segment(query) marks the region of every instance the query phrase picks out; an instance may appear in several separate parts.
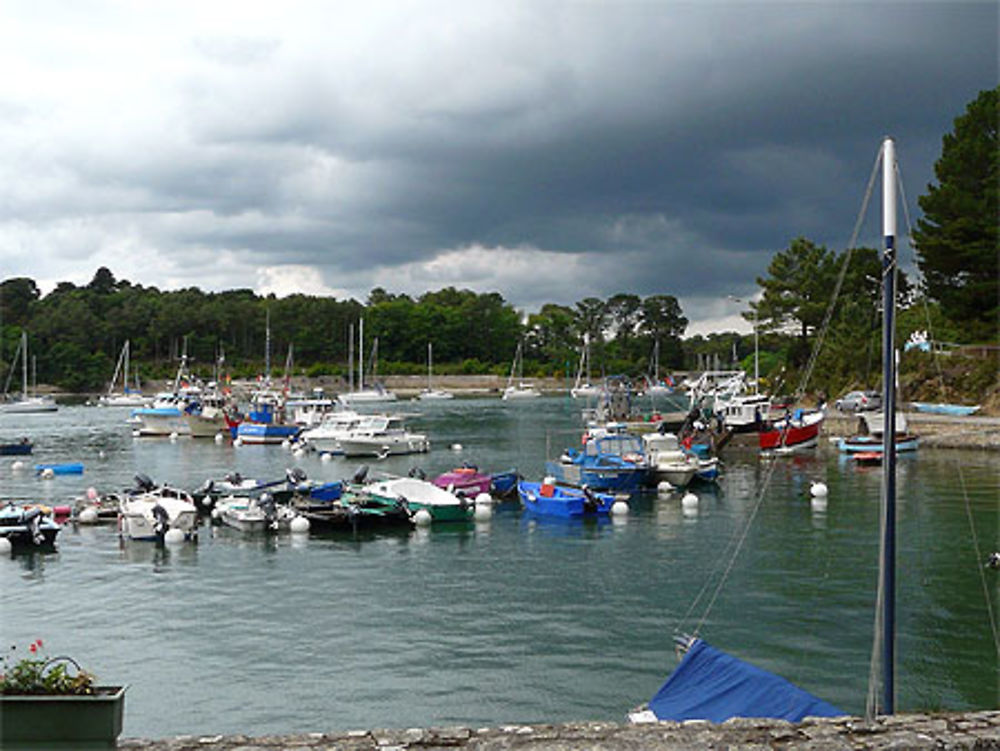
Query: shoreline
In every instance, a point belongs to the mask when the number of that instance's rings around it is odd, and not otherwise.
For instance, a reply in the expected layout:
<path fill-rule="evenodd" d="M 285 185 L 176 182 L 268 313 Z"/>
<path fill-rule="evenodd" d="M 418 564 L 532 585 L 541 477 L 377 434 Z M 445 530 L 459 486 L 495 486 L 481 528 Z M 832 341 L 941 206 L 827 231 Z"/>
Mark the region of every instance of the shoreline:
<path fill-rule="evenodd" d="M 689 749 L 750 748 L 761 749 L 868 750 L 894 748 L 919 749 L 1000 749 L 1000 710 L 959 713 L 900 714 L 880 717 L 869 724 L 859 717 L 808 718 L 796 724 L 778 720 L 735 718 L 719 725 L 702 721 L 650 723 L 634 725 L 605 722 L 552 724 L 518 724 L 476 729 L 464 727 L 369 730 L 306 733 L 255 737 L 250 735 L 181 736 L 155 740 L 124 738 L 116 746 L 121 751 L 272 751 L 292 749 L 307 751 L 382 751 L 412 749 L 465 749 L 469 751 L 566 751 L 585 748 L 597 751 L 648 749 L 655 751 L 677 751 Z"/>

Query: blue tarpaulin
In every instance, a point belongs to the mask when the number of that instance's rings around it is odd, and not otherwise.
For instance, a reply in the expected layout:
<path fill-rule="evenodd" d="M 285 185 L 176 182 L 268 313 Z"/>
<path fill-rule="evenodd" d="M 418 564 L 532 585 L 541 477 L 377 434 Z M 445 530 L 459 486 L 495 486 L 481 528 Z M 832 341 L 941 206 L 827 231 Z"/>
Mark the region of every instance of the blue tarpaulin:
<path fill-rule="evenodd" d="M 692 643 L 683 659 L 649 703 L 649 709 L 661 720 L 679 721 L 701 719 L 719 723 L 732 717 L 775 718 L 796 722 L 807 716 L 840 716 L 846 713 L 778 676 L 749 664 L 696 639 Z"/>

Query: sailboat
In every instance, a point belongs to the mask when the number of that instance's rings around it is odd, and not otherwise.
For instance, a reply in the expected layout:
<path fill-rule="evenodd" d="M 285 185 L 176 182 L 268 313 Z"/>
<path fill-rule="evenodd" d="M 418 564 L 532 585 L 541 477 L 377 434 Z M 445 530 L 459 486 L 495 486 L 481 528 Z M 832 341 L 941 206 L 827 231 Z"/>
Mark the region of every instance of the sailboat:
<path fill-rule="evenodd" d="M 723 722 L 733 717 L 776 718 L 796 722 L 807 716 L 833 716 L 846 714 L 839 709 L 781 678 L 719 650 L 698 638 L 682 635 L 677 641 L 685 655 L 678 666 L 650 701 L 647 708 L 630 715 L 631 721 L 684 720 L 696 719 Z M 896 462 L 896 399 L 894 341 L 894 313 L 897 267 L 895 243 L 896 233 L 896 169 L 894 140 L 886 137 L 881 148 L 883 188 L 883 228 L 884 244 L 882 281 L 883 293 L 883 413 L 882 444 L 883 462 L 880 564 L 877 625 L 868 706 L 869 714 L 894 713 L 895 693 Z M 878 686 L 881 690 L 881 703 L 876 697 Z"/>
<path fill-rule="evenodd" d="M 129 380 L 130 354 L 130 341 L 126 339 L 119 356 L 113 376 L 109 384 L 107 393 L 101 396 L 98 402 L 101 406 L 118 407 L 142 407 L 149 401 L 138 389 L 132 389 L 128 386 Z M 121 375 L 122 391 L 114 391 Z"/>
<path fill-rule="evenodd" d="M 591 383 L 590 376 L 590 363 L 589 336 L 584 334 L 583 346 L 581 350 L 581 356 L 574 385 L 570 392 L 572 398 L 591 397 L 596 397 L 601 395 L 603 390 L 600 386 L 596 386 Z"/>
<path fill-rule="evenodd" d="M 379 383 L 375 381 L 377 367 L 378 337 L 374 339 L 372 355 L 372 375 L 373 385 L 366 389 L 364 383 L 364 321 L 362 317 L 359 326 L 358 389 L 339 395 L 338 400 L 345 405 L 351 405 L 369 403 L 395 402 L 397 398 L 395 393 L 386 389 Z"/>
<path fill-rule="evenodd" d="M 11 374 L 19 356 L 22 367 L 22 390 L 19 399 L 7 401 L 0 405 L 0 412 L 24 414 L 50 412 L 57 411 L 58 407 L 52 397 L 29 393 L 28 370 L 28 345 L 27 332 L 23 330 L 19 347 L 11 364 Z M 10 377 L 8 376 L 7 385 L 9 387 Z"/>
<path fill-rule="evenodd" d="M 655 339 L 652 360 L 652 376 L 646 375 L 646 386 L 643 393 L 648 396 L 666 396 L 674 393 L 673 383 L 669 376 L 665 380 L 661 380 L 659 374 L 659 364 L 660 344 L 659 339 Z"/>
<path fill-rule="evenodd" d="M 428 371 L 427 378 L 427 387 L 421 391 L 417 398 L 425 401 L 446 400 L 454 398 L 454 394 L 448 391 L 440 389 L 434 389 L 432 385 L 432 343 L 428 341 L 427 348 Z"/>
<path fill-rule="evenodd" d="M 523 381 L 523 343 L 519 341 L 516 351 L 508 381 L 502 395 L 502 400 L 518 400 L 536 398 L 541 396 L 540 392 L 532 385 Z M 515 375 L 518 381 L 515 384 Z"/>

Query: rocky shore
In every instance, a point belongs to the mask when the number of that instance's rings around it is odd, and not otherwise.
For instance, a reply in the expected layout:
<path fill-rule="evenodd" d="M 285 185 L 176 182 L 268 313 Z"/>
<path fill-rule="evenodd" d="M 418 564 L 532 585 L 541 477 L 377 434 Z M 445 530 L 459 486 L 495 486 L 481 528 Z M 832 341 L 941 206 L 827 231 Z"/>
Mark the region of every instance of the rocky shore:
<path fill-rule="evenodd" d="M 597 751 L 736 749 L 822 751 L 904 749 L 966 749 L 973 750 L 1000 749 L 1000 710 L 963 713 L 906 714 L 880 718 L 870 724 L 859 718 L 808 719 L 798 724 L 772 720 L 735 719 L 719 725 L 699 721 L 682 723 L 667 722 L 638 725 L 594 722 L 544 725 L 520 725 L 475 729 L 465 727 L 308 733 L 274 736 L 183 736 L 160 740 L 122 739 L 117 749 L 132 751 L 379 751 L 462 749 L 469 751 L 575 751 L 582 749 Z"/>
<path fill-rule="evenodd" d="M 920 448 L 972 449 L 1000 451 L 1000 418 L 996 417 L 975 415 L 960 417 L 912 412 L 904 412 L 909 431 L 920 436 Z M 859 417 L 855 415 L 830 412 L 824 422 L 823 431 L 828 437 L 847 436 L 857 431 Z"/>

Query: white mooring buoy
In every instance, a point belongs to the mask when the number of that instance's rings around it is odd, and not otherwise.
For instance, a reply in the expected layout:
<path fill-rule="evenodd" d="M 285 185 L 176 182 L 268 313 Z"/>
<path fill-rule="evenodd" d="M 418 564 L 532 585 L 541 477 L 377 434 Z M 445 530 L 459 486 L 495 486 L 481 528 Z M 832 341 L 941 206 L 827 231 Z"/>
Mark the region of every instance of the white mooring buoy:
<path fill-rule="evenodd" d="M 185 539 L 185 535 L 183 531 L 175 528 L 171 528 L 164 534 L 164 542 L 169 545 L 175 545 L 183 543 Z"/>
<path fill-rule="evenodd" d="M 293 518 L 290 523 L 290 531 L 294 534 L 304 534 L 309 532 L 310 528 L 310 521 L 305 517 L 300 515 Z"/>
<path fill-rule="evenodd" d="M 432 521 L 432 517 L 430 513 L 427 509 L 419 509 L 414 515 L 413 520 L 418 527 L 425 527 L 430 525 Z"/>
<path fill-rule="evenodd" d="M 698 497 L 693 493 L 687 492 L 683 497 L 681 501 L 684 508 L 697 508 L 699 501 Z"/>
<path fill-rule="evenodd" d="M 822 482 L 813 482 L 810 488 L 811 495 L 815 498 L 826 498 L 828 494 L 828 489 L 826 484 Z"/>
<path fill-rule="evenodd" d="M 617 516 L 626 516 L 629 512 L 629 506 L 624 500 L 616 500 L 612 505 L 611 510 L 611 514 Z"/>
<path fill-rule="evenodd" d="M 97 523 L 99 518 L 97 510 L 92 506 L 87 506 L 78 514 L 77 521 L 81 524 L 89 525 Z"/>

